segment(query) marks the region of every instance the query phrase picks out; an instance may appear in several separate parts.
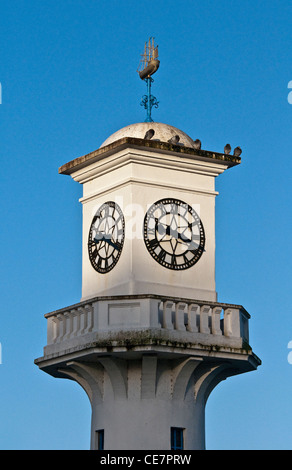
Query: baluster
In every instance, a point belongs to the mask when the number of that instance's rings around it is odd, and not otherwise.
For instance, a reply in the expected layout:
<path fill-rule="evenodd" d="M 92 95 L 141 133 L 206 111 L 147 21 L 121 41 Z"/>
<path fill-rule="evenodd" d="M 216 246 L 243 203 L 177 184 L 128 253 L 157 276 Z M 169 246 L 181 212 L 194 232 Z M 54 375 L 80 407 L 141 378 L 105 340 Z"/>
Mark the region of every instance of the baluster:
<path fill-rule="evenodd" d="M 70 338 L 72 331 L 73 326 L 72 322 L 72 318 L 71 311 L 67 311 L 63 313 L 64 317 L 64 333 L 63 340 L 67 340 Z"/>
<path fill-rule="evenodd" d="M 86 327 L 87 314 L 85 308 L 83 307 L 78 307 L 79 317 L 79 327 L 78 336 L 83 335 Z"/>
<path fill-rule="evenodd" d="M 163 316 L 162 327 L 168 329 L 173 329 L 172 316 L 172 310 L 173 302 L 171 301 L 164 301 L 163 304 Z"/>
<path fill-rule="evenodd" d="M 208 306 L 202 305 L 200 311 L 200 333 L 210 334 L 209 321 L 210 310 L 211 310 L 210 306 Z"/>
<path fill-rule="evenodd" d="M 239 309 L 231 308 L 226 308 L 224 312 L 224 335 L 230 337 L 235 337 L 239 338 L 241 336 L 240 331 L 239 313 Z"/>
<path fill-rule="evenodd" d="M 190 304 L 188 307 L 187 314 L 188 318 L 187 325 L 187 331 L 194 332 L 198 332 L 197 320 L 200 316 L 200 306 L 196 304 Z"/>
<path fill-rule="evenodd" d="M 175 312 L 175 322 L 174 327 L 176 330 L 185 331 L 184 316 L 184 314 L 185 308 L 187 304 L 182 302 L 178 302 L 176 305 Z"/>
<path fill-rule="evenodd" d="M 73 309 L 71 310 L 72 320 L 72 332 L 71 337 L 73 338 L 77 336 L 80 326 L 80 313 L 77 309 Z"/>
<path fill-rule="evenodd" d="M 57 323 L 57 332 L 56 343 L 58 343 L 62 341 L 65 331 L 65 326 L 64 322 L 65 318 L 63 314 L 64 313 L 61 313 L 56 315 Z"/>
<path fill-rule="evenodd" d="M 222 309 L 222 307 L 217 306 L 212 309 L 212 334 L 218 335 L 222 335 L 222 331 L 220 327 L 220 316 Z"/>
<path fill-rule="evenodd" d="M 84 331 L 85 334 L 91 332 L 93 328 L 93 309 L 92 305 L 88 304 L 85 307 L 85 309 L 87 313 L 86 318 L 87 316 L 87 325 Z"/>
<path fill-rule="evenodd" d="M 55 343 L 56 343 L 58 335 L 58 326 L 59 320 L 54 316 L 53 316 L 48 319 L 49 323 L 48 328 L 47 334 L 48 332 L 48 344 Z"/>

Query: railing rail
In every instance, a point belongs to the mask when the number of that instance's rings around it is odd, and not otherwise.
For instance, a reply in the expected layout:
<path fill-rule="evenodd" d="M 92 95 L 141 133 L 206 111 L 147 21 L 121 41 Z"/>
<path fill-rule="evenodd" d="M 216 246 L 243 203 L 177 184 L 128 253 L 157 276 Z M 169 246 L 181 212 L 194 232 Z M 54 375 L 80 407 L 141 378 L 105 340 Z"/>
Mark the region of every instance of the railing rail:
<path fill-rule="evenodd" d="M 202 336 L 211 335 L 215 337 L 240 338 L 245 342 L 249 341 L 248 325 L 249 315 L 242 306 L 236 305 L 202 301 L 194 301 L 186 299 L 166 298 L 161 298 L 153 296 L 135 296 L 127 298 L 98 298 L 44 315 L 48 319 L 47 338 L 47 345 L 56 344 L 92 333 L 143 328 L 160 328 L 164 330 L 172 330 Z"/>

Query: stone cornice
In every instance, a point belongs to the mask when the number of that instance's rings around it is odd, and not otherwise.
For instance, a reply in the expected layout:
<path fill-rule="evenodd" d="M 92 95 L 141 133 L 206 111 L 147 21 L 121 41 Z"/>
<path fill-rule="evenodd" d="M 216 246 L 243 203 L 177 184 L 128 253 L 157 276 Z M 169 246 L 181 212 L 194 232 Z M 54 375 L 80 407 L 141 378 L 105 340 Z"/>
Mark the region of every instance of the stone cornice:
<path fill-rule="evenodd" d="M 204 150 L 198 150 L 180 145 L 174 145 L 166 142 L 154 141 L 129 137 L 125 137 L 106 146 L 100 148 L 90 153 L 74 159 L 63 165 L 59 169 L 59 173 L 62 174 L 69 175 L 91 164 L 99 161 L 117 152 L 126 148 L 135 148 L 144 149 L 150 151 L 154 151 L 162 154 L 166 154 L 181 157 L 194 157 L 196 160 L 221 164 L 228 168 L 237 165 L 241 163 L 241 158 L 230 155 L 226 155 L 221 153 Z"/>
<path fill-rule="evenodd" d="M 100 301 L 119 301 L 145 299 L 152 299 L 164 301 L 166 300 L 170 300 L 170 298 L 167 296 L 152 294 L 139 294 L 135 295 L 128 295 L 100 296 L 87 299 L 81 301 L 81 302 L 44 314 L 45 318 L 56 315 L 57 313 L 61 313 L 94 303 Z M 223 308 L 231 308 L 240 309 L 246 316 L 249 320 L 250 315 L 247 311 L 242 305 L 210 301 L 206 300 L 193 299 L 180 297 L 172 297 L 171 300 L 174 302 L 180 302 L 191 303 L 213 307 L 219 306 Z"/>

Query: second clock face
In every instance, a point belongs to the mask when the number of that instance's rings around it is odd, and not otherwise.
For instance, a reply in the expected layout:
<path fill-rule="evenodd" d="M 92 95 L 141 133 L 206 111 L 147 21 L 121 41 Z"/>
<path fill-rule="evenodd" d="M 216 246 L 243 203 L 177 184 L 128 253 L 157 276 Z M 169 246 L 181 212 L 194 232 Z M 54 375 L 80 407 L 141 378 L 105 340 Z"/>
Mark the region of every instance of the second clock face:
<path fill-rule="evenodd" d="M 121 254 L 124 242 L 124 229 L 125 225 L 123 213 L 119 205 L 111 201 L 109 201 L 101 205 L 94 216 L 90 227 L 88 239 L 88 251 L 90 260 L 93 267 L 96 271 L 103 274 L 109 272 L 117 263 Z"/>
<path fill-rule="evenodd" d="M 158 201 L 151 206 L 147 212 L 144 221 L 144 240 L 147 248 L 152 257 L 160 264 L 168 269 L 179 270 L 187 269 L 194 265 L 200 258 L 204 250 L 205 242 L 205 235 L 203 225 L 196 211 L 189 204 L 177 199 L 167 198 Z"/>

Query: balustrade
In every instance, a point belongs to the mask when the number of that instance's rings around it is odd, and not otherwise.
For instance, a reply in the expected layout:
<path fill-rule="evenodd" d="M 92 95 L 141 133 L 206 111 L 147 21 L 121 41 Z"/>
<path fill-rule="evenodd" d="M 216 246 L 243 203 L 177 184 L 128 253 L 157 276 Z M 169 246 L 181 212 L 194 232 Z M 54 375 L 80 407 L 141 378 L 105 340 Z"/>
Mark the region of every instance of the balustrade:
<path fill-rule="evenodd" d="M 229 338 L 241 338 L 248 343 L 248 324 L 249 314 L 240 306 L 219 303 L 173 299 L 159 299 L 154 296 L 136 297 L 132 300 L 135 304 L 135 322 L 131 323 L 131 315 L 125 316 L 125 310 L 129 309 L 131 298 L 125 304 L 120 300 L 101 298 L 86 303 L 82 302 L 76 306 L 47 314 L 48 326 L 48 345 L 71 340 L 88 334 L 92 332 L 107 331 L 112 331 L 120 329 L 159 328 L 166 330 L 171 330 L 199 336 L 206 335 L 219 336 Z M 121 318 L 126 319 L 125 324 L 117 326 L 110 324 L 109 308 L 116 304 L 117 315 L 120 307 L 124 309 Z M 140 326 L 137 322 L 139 310 L 141 314 L 141 321 Z M 147 317 L 148 310 L 152 313 Z"/>

